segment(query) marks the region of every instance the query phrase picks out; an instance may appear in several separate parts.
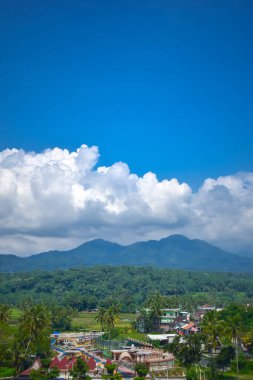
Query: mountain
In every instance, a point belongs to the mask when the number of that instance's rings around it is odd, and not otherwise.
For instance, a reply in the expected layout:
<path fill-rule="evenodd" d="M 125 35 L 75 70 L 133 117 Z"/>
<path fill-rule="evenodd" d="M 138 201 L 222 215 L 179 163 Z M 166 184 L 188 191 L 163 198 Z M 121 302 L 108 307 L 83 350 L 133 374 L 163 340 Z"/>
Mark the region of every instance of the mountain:
<path fill-rule="evenodd" d="M 248 257 L 244 257 L 226 252 L 204 241 L 196 239 L 191 240 L 182 235 L 173 235 L 158 241 L 152 240 L 144 242 L 139 242 L 126 246 L 98 239 L 87 242 L 69 251 L 51 251 L 38 254 L 23 258 L 12 255 L 0 255 L 0 272 L 15 272 L 36 270 L 38 269 L 51 271 L 57 269 L 78 268 L 83 266 L 104 265 L 113 265 L 154 266 L 162 268 L 167 268 L 197 270 L 224 272 L 248 272 L 253 273 L 253 259 Z"/>

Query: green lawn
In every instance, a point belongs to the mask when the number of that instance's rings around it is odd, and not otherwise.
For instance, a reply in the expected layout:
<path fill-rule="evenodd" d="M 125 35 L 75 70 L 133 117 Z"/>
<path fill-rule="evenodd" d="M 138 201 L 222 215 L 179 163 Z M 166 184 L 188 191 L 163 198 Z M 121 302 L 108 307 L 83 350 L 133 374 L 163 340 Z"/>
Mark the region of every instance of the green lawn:
<path fill-rule="evenodd" d="M 0 378 L 9 377 L 13 376 L 14 374 L 15 376 L 15 370 L 14 368 L 4 367 L 0 367 Z"/>
<path fill-rule="evenodd" d="M 101 328 L 100 324 L 96 321 L 95 316 L 96 318 L 96 313 L 88 312 L 84 312 L 84 311 L 79 313 L 78 317 L 74 318 L 72 323 L 73 327 L 77 327 L 77 326 L 83 329 L 92 330 L 100 330 Z M 136 318 L 136 314 L 132 313 L 120 313 L 119 317 L 119 321 L 116 325 L 115 327 L 122 328 L 131 328 L 131 322 L 133 322 Z"/>

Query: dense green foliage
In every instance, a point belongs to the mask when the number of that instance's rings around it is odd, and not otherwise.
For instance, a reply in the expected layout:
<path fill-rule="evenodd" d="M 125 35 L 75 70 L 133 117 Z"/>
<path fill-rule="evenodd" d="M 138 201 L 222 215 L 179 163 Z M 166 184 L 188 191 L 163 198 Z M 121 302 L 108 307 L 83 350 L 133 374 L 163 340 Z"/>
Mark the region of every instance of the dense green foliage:
<path fill-rule="evenodd" d="M 148 367 L 143 363 L 136 363 L 134 367 L 136 374 L 137 372 L 138 378 L 139 379 L 144 379 L 148 373 L 149 371 Z"/>
<path fill-rule="evenodd" d="M 31 357 L 39 355 L 42 359 L 50 355 L 50 341 L 49 337 L 51 325 L 50 312 L 48 308 L 43 305 L 26 303 L 22 309 L 20 317 L 15 326 L 10 319 L 10 313 L 5 313 L 5 317 L 1 320 L 0 339 L 0 367 L 10 367 L 14 368 L 18 371 L 29 366 L 31 363 Z M 6 305 L 0 305 L 0 311 L 6 311 L 10 308 Z M 0 314 L 3 317 L 3 313 Z"/>
<path fill-rule="evenodd" d="M 72 375 L 73 380 L 91 380 L 90 376 L 87 375 L 88 367 L 87 363 L 82 360 L 81 358 L 77 358 L 76 362 L 73 367 L 74 368 L 70 371 L 71 377 Z"/>
<path fill-rule="evenodd" d="M 102 307 L 101 306 L 98 310 L 95 319 L 100 323 L 101 327 L 101 331 L 106 331 L 114 329 L 115 325 L 115 324 L 119 319 L 120 305 L 114 304 L 107 309 Z"/>
<path fill-rule="evenodd" d="M 117 365 L 112 363 L 113 364 L 108 364 L 110 363 L 106 364 L 105 363 L 105 368 L 107 372 L 107 374 L 103 374 L 102 377 L 103 379 L 108 380 L 120 380 L 121 378 L 121 377 L 117 372 Z"/>
<path fill-rule="evenodd" d="M 174 355 L 179 361 L 183 366 L 188 367 L 193 364 L 199 362 L 201 358 L 201 346 L 205 339 L 204 335 L 197 334 L 189 335 L 183 338 L 183 342 L 181 336 L 176 336 L 172 343 L 167 345 L 167 350 L 173 353 Z"/>
<path fill-rule="evenodd" d="M 244 274 L 195 272 L 144 267 L 115 267 L 106 266 L 102 267 L 92 267 L 80 269 L 72 269 L 64 271 L 47 272 L 37 271 L 26 273 L 0 273 L 0 303 L 9 303 L 15 305 L 19 305 L 29 298 L 36 303 L 45 303 L 75 308 L 80 311 L 99 307 L 109 307 L 116 299 L 122 306 L 121 311 L 133 311 L 140 307 L 152 293 L 157 292 L 167 297 L 167 306 L 172 307 L 180 305 L 190 310 L 201 304 L 208 303 L 219 305 L 235 302 L 244 304 L 253 302 L 253 276 Z"/>
<path fill-rule="evenodd" d="M 6 304 L 0 304 L 0 368 L 5 368 L 5 372 L 10 372 L 7 368 L 15 368 L 18 372 L 32 364 L 33 358 L 38 356 L 42 359 L 43 367 L 40 371 L 34 371 L 33 376 L 34 379 L 49 379 L 57 377 L 57 373 L 49 369 L 50 360 L 48 360 L 51 355 L 50 340 L 49 336 L 53 329 L 57 328 L 63 330 L 71 325 L 71 319 L 75 313 L 70 309 L 65 309 L 59 306 L 49 307 L 45 305 L 32 303 L 28 301 L 21 306 L 19 317 L 14 322 L 11 318 L 10 307 Z"/>

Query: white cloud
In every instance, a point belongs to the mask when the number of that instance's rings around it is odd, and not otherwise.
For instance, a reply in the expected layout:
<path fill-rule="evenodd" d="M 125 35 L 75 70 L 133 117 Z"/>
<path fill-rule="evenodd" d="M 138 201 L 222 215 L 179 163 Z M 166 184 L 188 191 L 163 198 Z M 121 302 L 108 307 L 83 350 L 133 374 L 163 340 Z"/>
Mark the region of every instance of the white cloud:
<path fill-rule="evenodd" d="M 253 248 L 253 173 L 241 173 L 216 179 L 206 179 L 198 192 L 194 193 L 186 182 L 181 184 L 175 179 L 159 181 L 154 173 L 147 173 L 142 177 L 132 174 L 125 163 L 118 162 L 109 167 L 96 167 L 99 157 L 98 147 L 89 147 L 82 145 L 75 153 L 57 148 L 39 153 L 27 152 L 15 149 L 6 149 L 0 153 L 0 253 L 30 253 L 53 249 L 67 249 L 79 244 L 86 240 L 99 237 L 122 243 L 126 243 L 153 238 L 159 238 L 175 233 L 183 233 L 190 237 L 206 239 L 231 251 Z"/>

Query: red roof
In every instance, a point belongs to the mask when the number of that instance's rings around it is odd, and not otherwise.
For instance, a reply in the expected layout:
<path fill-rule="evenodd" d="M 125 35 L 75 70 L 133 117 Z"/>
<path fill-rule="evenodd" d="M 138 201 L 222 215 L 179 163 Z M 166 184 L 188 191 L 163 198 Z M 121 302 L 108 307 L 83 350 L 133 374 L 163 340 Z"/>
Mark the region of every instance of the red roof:
<path fill-rule="evenodd" d="M 76 362 L 76 358 L 74 356 L 69 362 L 69 369 L 73 369 L 73 367 Z"/>
<path fill-rule="evenodd" d="M 96 364 L 95 360 L 91 357 L 88 361 L 87 364 L 90 370 L 94 370 L 96 368 Z"/>
<path fill-rule="evenodd" d="M 68 370 L 69 366 L 69 362 L 67 358 L 68 357 L 64 357 L 60 362 L 58 366 L 59 369 L 62 370 Z"/>
<path fill-rule="evenodd" d="M 190 323 L 182 327 L 182 329 L 187 330 L 191 329 L 191 328 L 195 327 L 195 324 L 194 323 Z"/>
<path fill-rule="evenodd" d="M 105 365 L 111 365 L 112 363 L 110 359 L 107 359 Z"/>
<path fill-rule="evenodd" d="M 22 376 L 29 376 L 29 374 L 30 374 L 32 370 L 36 370 L 42 367 L 41 361 L 40 358 L 36 358 L 34 362 L 31 367 L 28 368 L 19 374 Z"/>
<path fill-rule="evenodd" d="M 57 367 L 59 366 L 60 362 L 60 361 L 57 356 L 55 356 L 52 361 L 50 365 L 50 368 Z"/>
<path fill-rule="evenodd" d="M 29 376 L 29 374 L 30 374 L 32 369 L 30 368 L 28 368 L 19 374 L 22 376 Z"/>

